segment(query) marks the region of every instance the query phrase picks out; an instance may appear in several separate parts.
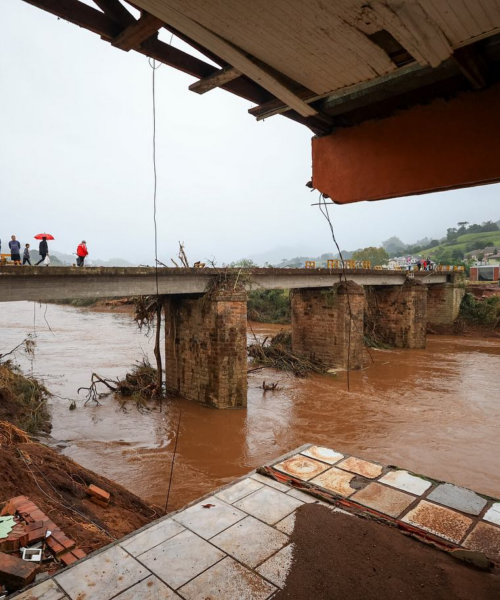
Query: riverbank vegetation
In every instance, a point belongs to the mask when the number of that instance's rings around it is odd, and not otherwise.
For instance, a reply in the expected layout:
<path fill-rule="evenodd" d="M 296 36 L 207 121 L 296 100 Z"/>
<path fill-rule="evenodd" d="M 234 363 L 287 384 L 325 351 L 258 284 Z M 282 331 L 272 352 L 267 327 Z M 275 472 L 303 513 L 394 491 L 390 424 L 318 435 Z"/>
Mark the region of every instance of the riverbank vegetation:
<path fill-rule="evenodd" d="M 289 290 L 257 290 L 248 293 L 248 316 L 249 320 L 265 323 L 287 324 L 291 322 L 290 305 L 290 297 Z"/>
<path fill-rule="evenodd" d="M 495 329 L 500 323 L 500 296 L 496 295 L 484 298 L 476 298 L 472 293 L 466 293 L 461 304 L 459 318 L 467 323 Z"/>

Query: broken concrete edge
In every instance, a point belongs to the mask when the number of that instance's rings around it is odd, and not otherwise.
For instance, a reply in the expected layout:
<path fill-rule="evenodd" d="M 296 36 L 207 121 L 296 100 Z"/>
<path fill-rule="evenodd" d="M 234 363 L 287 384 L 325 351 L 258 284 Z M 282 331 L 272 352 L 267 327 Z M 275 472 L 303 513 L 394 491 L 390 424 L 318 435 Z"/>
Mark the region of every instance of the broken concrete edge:
<path fill-rule="evenodd" d="M 119 544 L 167 520 L 193 506 L 221 492 L 259 472 L 259 467 L 236 479 L 211 491 L 183 506 L 177 510 L 170 512 L 117 540 L 115 540 L 80 559 L 80 563 L 101 554 L 108 550 L 117 544 Z M 284 460 L 316 444 L 306 444 L 300 447 L 274 459 L 266 464 L 270 466 L 278 461 Z M 9 600 L 13 600 L 21 594 L 38 585 L 41 582 L 36 582 L 21 590 L 17 591 L 9 596 Z M 75 566 L 75 565 L 71 564 L 57 571 L 57 576 Z M 54 577 L 53 581 L 57 583 Z"/>

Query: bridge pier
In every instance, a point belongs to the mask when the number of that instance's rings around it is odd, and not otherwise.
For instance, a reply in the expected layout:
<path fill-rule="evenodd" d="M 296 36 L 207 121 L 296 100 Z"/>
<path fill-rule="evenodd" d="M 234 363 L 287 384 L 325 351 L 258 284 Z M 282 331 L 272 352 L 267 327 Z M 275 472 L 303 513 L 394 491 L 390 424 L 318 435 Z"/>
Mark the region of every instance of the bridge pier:
<path fill-rule="evenodd" d="M 308 288 L 294 289 L 291 296 L 292 330 L 292 347 L 294 352 L 302 356 L 320 361 L 328 366 L 354 370 L 362 368 L 364 355 L 363 334 L 364 296 L 364 287 L 351 281 L 340 283 L 328 288 Z"/>
<path fill-rule="evenodd" d="M 402 348 L 425 348 L 426 344 L 427 310 L 427 296 L 428 288 L 418 280 L 409 279 L 401 286 L 391 286 L 372 288 L 367 292 L 367 315 L 366 324 L 369 325 L 368 329 L 372 328 L 377 338 L 392 346 Z"/>
<path fill-rule="evenodd" d="M 216 295 L 190 296 L 172 295 L 165 300 L 165 332 L 166 386 L 168 391 L 189 399 L 217 408 L 241 408 L 247 406 L 247 345 L 246 338 L 247 316 L 247 292 L 230 290 L 218 291 Z"/>
<path fill-rule="evenodd" d="M 465 287 L 457 285 L 457 283 L 448 283 L 438 285 L 430 286 L 428 292 L 428 322 L 432 325 L 452 325 L 459 315 L 461 303 L 465 294 Z"/>

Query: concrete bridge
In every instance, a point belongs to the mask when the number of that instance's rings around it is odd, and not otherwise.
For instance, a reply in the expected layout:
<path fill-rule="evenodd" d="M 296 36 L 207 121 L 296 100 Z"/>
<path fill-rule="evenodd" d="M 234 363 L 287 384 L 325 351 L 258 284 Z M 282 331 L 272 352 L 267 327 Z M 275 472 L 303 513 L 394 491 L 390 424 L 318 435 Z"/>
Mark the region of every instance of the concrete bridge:
<path fill-rule="evenodd" d="M 259 269 L 129 268 L 25 268 L 9 266 L 0 268 L 0 302 L 95 297 L 120 297 L 156 294 L 157 288 L 164 301 L 166 382 L 168 391 L 217 408 L 235 408 L 247 406 L 247 293 L 252 290 L 291 289 L 292 343 L 294 352 L 340 369 L 361 369 L 365 363 L 364 336 L 373 335 L 397 348 L 425 348 L 427 324 L 452 324 L 457 317 L 464 293 L 463 274 L 451 272 L 413 272 L 353 269 Z"/>

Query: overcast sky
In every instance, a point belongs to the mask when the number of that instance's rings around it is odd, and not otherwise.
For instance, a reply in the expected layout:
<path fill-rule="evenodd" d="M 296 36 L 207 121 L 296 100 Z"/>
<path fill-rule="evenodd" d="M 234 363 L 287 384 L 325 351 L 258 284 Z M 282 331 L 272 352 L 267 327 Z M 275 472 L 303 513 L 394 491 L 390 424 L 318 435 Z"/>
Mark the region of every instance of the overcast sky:
<path fill-rule="evenodd" d="M 114 48 L 95 35 L 18 0 L 9 0 L 2 8 L 3 24 L 0 45 L 0 196 L 1 200 L 0 231 L 4 251 L 11 234 L 16 234 L 23 244 L 44 229 L 56 236 L 51 248 L 64 252 L 74 252 L 79 241 L 86 238 L 92 258 L 122 257 L 135 263 L 154 264 L 151 70 L 147 58 L 131 51 L 127 53 Z M 165 262 L 176 255 L 178 240 L 184 241 L 191 261 L 214 257 L 219 264 L 277 249 L 281 258 L 334 251 L 327 225 L 317 208 L 309 206 L 319 198 L 304 186 L 311 177 L 310 130 L 278 115 L 258 124 L 246 111 L 253 105 L 224 91 L 214 90 L 200 97 L 187 89 L 194 79 L 164 65 L 157 72 L 157 134 L 159 259 Z M 407 242 L 444 235 L 446 228 L 462 221 L 500 220 L 499 185 L 381 202 L 336 206 L 330 209 L 340 247 L 350 249 L 377 244 L 394 234 Z"/>

